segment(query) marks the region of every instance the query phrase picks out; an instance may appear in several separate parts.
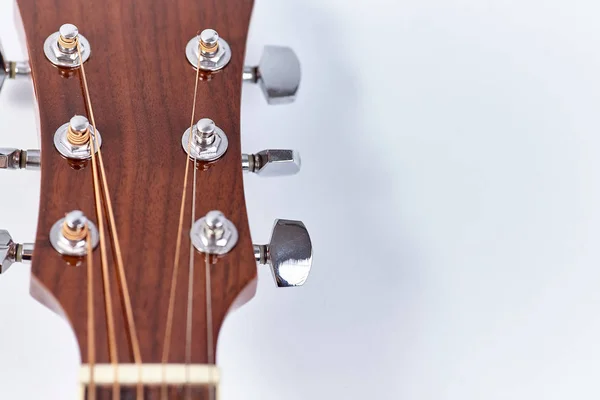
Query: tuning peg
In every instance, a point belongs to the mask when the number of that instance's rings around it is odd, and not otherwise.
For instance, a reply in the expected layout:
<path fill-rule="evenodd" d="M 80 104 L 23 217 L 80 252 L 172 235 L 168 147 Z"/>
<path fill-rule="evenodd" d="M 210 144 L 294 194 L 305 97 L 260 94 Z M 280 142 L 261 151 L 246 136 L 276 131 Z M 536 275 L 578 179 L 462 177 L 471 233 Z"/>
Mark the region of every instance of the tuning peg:
<path fill-rule="evenodd" d="M 252 172 L 262 176 L 276 176 L 293 175 L 299 172 L 301 167 L 301 162 L 299 153 L 294 150 L 271 149 L 261 151 L 255 154 L 242 154 L 242 170 L 248 172 Z"/>
<path fill-rule="evenodd" d="M 21 169 L 40 170 L 40 150 L 22 150 L 11 148 L 0 148 L 0 169 Z"/>
<path fill-rule="evenodd" d="M 308 277 L 312 264 L 312 246 L 309 234 L 304 224 L 300 221 L 277 219 L 274 225 L 269 245 L 254 245 L 255 258 L 258 263 L 263 264 L 270 264 L 276 283 L 278 287 L 290 287 L 303 285 Z"/>
<path fill-rule="evenodd" d="M 269 104 L 286 104 L 294 101 L 297 93 L 301 78 L 300 63 L 295 53 L 291 48 L 279 46 L 265 46 L 258 66 L 245 66 L 243 74 L 243 82 L 258 83 L 261 87 L 268 103 Z"/>
<path fill-rule="evenodd" d="M 0 89 L 2 88 L 3 84 L 6 79 L 14 79 L 20 76 L 29 75 L 31 72 L 28 61 L 22 61 L 18 62 L 6 60 L 3 49 L 0 42 L 0 66 L 3 70 L 0 74 Z"/>
<path fill-rule="evenodd" d="M 8 231 L 4 230 L 0 230 L 0 273 L 5 273 L 14 262 L 30 263 L 32 257 L 34 245 L 31 243 L 19 244 L 14 242 Z"/>

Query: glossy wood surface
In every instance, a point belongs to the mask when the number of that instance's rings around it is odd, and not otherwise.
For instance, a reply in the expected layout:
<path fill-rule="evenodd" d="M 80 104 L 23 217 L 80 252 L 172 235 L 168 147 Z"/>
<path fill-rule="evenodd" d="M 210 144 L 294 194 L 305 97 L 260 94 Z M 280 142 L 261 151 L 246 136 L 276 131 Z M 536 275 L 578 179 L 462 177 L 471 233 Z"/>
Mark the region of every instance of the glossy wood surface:
<path fill-rule="evenodd" d="M 40 210 L 32 271 L 39 281 L 58 301 L 72 325 L 80 345 L 82 361 L 87 363 L 86 293 L 87 281 L 85 260 L 79 260 L 77 265 L 58 254 L 50 245 L 48 235 L 52 224 L 72 209 L 81 209 L 95 221 L 91 164 L 77 170 L 54 149 L 53 140 L 54 131 L 76 114 L 86 114 L 78 70 L 66 73 L 50 64 L 43 54 L 43 41 L 63 23 L 75 23 L 91 44 L 92 56 L 85 66 L 97 126 L 103 137 L 102 151 L 121 244 L 143 363 L 153 363 L 161 361 L 186 156 L 180 144 L 182 132 L 190 126 L 195 72 L 185 58 L 185 44 L 203 28 L 214 28 L 232 47 L 232 60 L 225 70 L 199 84 L 196 118 L 209 117 L 228 134 L 229 148 L 224 157 L 212 165 L 198 167 L 196 217 L 214 209 L 221 210 L 238 228 L 239 242 L 232 252 L 219 260 L 211 268 L 214 329 L 215 339 L 227 312 L 240 296 L 251 298 L 255 289 L 256 269 L 247 219 L 241 168 L 240 121 L 241 81 L 247 32 L 253 0 L 155 0 L 151 1 L 111 0 L 17 0 L 26 36 L 39 112 L 42 157 Z M 189 247 L 188 233 L 191 222 L 191 196 L 188 192 L 169 363 L 184 363 Z M 207 362 L 204 255 L 196 253 L 194 281 L 192 363 Z M 106 322 L 99 253 L 96 249 L 94 263 L 96 346 L 97 362 L 108 362 Z M 109 245 L 112 296 L 115 312 L 119 363 L 133 362 L 118 289 L 115 266 Z"/>
<path fill-rule="evenodd" d="M 212 395 L 213 400 L 215 395 L 214 388 L 204 387 L 169 387 L 167 392 L 168 400 L 210 400 Z M 144 388 L 143 393 L 143 400 L 164 400 L 162 390 L 160 386 L 149 386 Z M 113 392 L 111 387 L 98 387 L 95 391 L 95 400 L 114 400 Z M 136 400 L 136 389 L 132 387 L 121 387 L 119 395 L 120 395 L 120 400 Z M 86 400 L 92 397 L 89 392 L 86 395 Z M 209 393 L 212 389 L 213 393 Z"/>

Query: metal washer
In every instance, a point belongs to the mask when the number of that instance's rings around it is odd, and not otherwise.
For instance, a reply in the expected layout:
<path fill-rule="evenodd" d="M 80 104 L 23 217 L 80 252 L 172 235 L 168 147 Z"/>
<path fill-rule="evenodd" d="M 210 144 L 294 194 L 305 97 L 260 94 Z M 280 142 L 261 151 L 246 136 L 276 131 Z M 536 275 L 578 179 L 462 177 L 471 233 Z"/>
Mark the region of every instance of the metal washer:
<path fill-rule="evenodd" d="M 56 66 L 64 68 L 76 68 L 80 66 L 80 62 L 71 60 L 66 60 L 60 59 L 56 56 L 55 51 L 61 52 L 58 46 L 58 39 L 61 34 L 57 31 L 50 35 L 44 42 L 44 52 L 47 59 Z M 89 42 L 83 35 L 79 34 L 78 39 L 80 43 L 83 62 L 86 62 L 89 58 L 91 54 L 91 48 Z"/>
<path fill-rule="evenodd" d="M 225 218 L 223 228 L 231 234 L 227 239 L 226 243 L 222 246 L 216 245 L 207 245 L 201 240 L 204 232 L 205 221 L 206 217 L 202 217 L 193 224 L 190 232 L 190 236 L 193 246 L 199 251 L 203 253 L 217 255 L 223 255 L 231 251 L 238 241 L 238 233 L 234 224 L 229 220 Z"/>
<path fill-rule="evenodd" d="M 210 155 L 202 154 L 198 151 L 193 139 L 192 140 L 191 146 L 189 146 L 189 140 L 191 132 L 191 128 L 188 128 L 184 133 L 181 140 L 182 146 L 184 150 L 189 156 L 189 157 L 198 161 L 203 161 L 207 162 L 216 160 L 220 158 L 224 155 L 227 150 L 228 146 L 228 141 L 227 137 L 225 133 L 222 129 L 215 125 L 215 130 L 214 134 L 218 136 L 221 141 L 217 148 L 216 152 Z"/>
<path fill-rule="evenodd" d="M 216 62 L 211 60 L 211 58 L 199 54 L 199 38 L 196 36 L 189 41 L 186 46 L 186 57 L 189 63 L 196 68 L 200 68 L 202 70 L 214 72 L 222 69 L 231 61 L 231 52 L 230 47 L 224 39 L 220 38 L 218 40 L 218 47 L 223 50 L 224 53 Z"/>
<path fill-rule="evenodd" d="M 65 123 L 58 128 L 54 136 L 54 145 L 58 152 L 66 158 L 78 160 L 86 160 L 91 158 L 91 154 L 90 143 L 83 145 L 75 145 L 69 144 L 66 138 L 68 130 L 69 123 Z M 96 153 L 97 153 L 102 144 L 102 139 L 99 131 L 95 131 L 92 125 L 89 126 L 90 131 L 90 135 L 96 137 Z"/>
<path fill-rule="evenodd" d="M 49 239 L 54 249 L 61 254 L 71 256 L 83 256 L 87 254 L 87 243 L 85 239 L 75 242 L 65 238 L 62 233 L 62 229 L 65 218 L 62 218 L 53 225 L 50 231 Z M 92 249 L 96 248 L 99 242 L 99 236 L 97 228 L 95 224 L 88 220 L 88 229 L 92 237 Z"/>

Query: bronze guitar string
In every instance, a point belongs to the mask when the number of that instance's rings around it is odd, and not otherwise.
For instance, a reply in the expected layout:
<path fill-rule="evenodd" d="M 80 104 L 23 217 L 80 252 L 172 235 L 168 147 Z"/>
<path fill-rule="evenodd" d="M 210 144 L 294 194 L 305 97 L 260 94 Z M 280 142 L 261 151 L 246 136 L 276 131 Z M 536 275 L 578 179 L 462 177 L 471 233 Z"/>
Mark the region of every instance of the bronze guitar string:
<path fill-rule="evenodd" d="M 104 198 L 106 205 L 109 226 L 116 262 L 119 287 L 125 310 L 127 327 L 134 360 L 140 370 L 142 363 L 138 337 L 132 310 L 131 301 L 124 268 L 123 258 L 115 222 L 114 214 L 103 161 L 101 149 L 97 145 L 95 135 L 91 142 L 91 146 L 92 164 L 94 173 L 95 191 L 97 210 L 99 209 L 97 192 L 98 170 L 96 167 L 95 152 L 97 151 Z M 107 315 L 110 308 L 110 317 L 112 328 L 112 334 L 109 334 L 109 343 L 112 339 L 113 345 L 111 355 L 111 361 L 115 367 L 115 377 L 117 373 L 118 358 L 114 328 L 114 316 L 112 315 L 112 302 L 109 297 L 108 303 L 111 303 L 111 308 L 107 306 Z M 84 66 L 82 61 L 81 66 L 81 73 L 86 101 L 94 132 L 97 132 Z M 137 388 L 137 400 L 143 400 L 143 386 L 141 382 L 141 375 L 140 373 Z M 118 400 L 120 393 L 118 393 L 119 386 L 116 382 L 113 388 L 113 397 Z M 81 61 L 81 50 L 79 42 L 77 40 L 77 47 L 78 55 Z M 101 244 L 104 240 L 104 232 L 102 228 L 100 231 L 101 239 Z M 99 222 L 102 218 L 101 210 L 98 216 Z M 110 286 L 106 286 L 108 289 L 108 295 L 111 296 L 110 291 Z M 105 278 L 106 284 L 108 274 L 105 272 Z M 104 245 L 104 253 L 107 249 Z"/>
<path fill-rule="evenodd" d="M 140 375 L 140 379 L 137 385 L 137 400 L 143 400 L 143 386 L 141 380 L 141 371 L 142 361 L 140 349 L 130 296 L 126 278 L 122 254 L 119 238 L 117 233 L 115 220 L 106 177 L 101 150 L 98 147 L 98 157 L 107 210 L 109 221 L 110 234 L 112 239 L 113 251 L 116 257 L 116 261 L 118 281 L 121 297 L 124 303 L 125 309 L 127 330 L 128 330 L 133 356 L 134 363 L 137 364 Z"/>
<path fill-rule="evenodd" d="M 61 231 L 63 236 L 68 240 L 77 241 L 85 239 L 88 235 L 89 229 L 87 224 L 82 228 L 75 230 L 68 226 L 66 219 L 62 227 Z"/>
<path fill-rule="evenodd" d="M 116 257 L 116 262 L 119 286 L 121 291 L 121 296 L 125 305 L 126 320 L 131 344 L 134 363 L 138 364 L 142 363 L 139 341 L 131 304 L 131 299 L 127 283 L 124 267 L 123 257 L 115 221 L 114 213 L 104 166 L 101 148 L 97 147 L 100 175 L 101 176 L 104 199 L 106 203 L 107 213 L 114 252 Z M 95 130 L 95 123 L 91 114 L 94 130 Z M 87 90 L 87 80 L 85 80 L 86 85 Z M 88 93 L 88 100 L 89 102 L 89 90 Z M 82 64 L 82 72 L 84 71 Z M 85 73 L 83 75 L 85 79 Z"/>
<path fill-rule="evenodd" d="M 205 254 L 205 280 L 206 284 L 205 288 L 206 298 L 206 317 L 207 325 L 206 323 L 207 335 L 207 352 L 208 364 L 214 364 L 215 360 L 213 348 L 214 347 L 213 330 L 212 307 L 212 293 L 211 276 L 210 265 L 211 267 L 210 258 L 210 254 Z M 209 388 L 209 400 L 213 400 L 215 396 L 215 392 L 213 388 Z M 210 376 L 210 380 L 212 381 L 212 370 L 209 372 Z"/>
<path fill-rule="evenodd" d="M 109 355 L 110 360 L 115 370 L 115 377 L 113 387 L 113 399 L 120 400 L 120 387 L 117 379 L 118 355 L 114 325 L 114 319 L 108 267 L 108 259 L 106 249 L 106 244 L 104 234 L 104 219 L 101 204 L 102 200 L 99 188 L 100 184 L 98 177 L 98 168 L 96 158 L 96 126 L 87 83 L 83 62 L 80 63 L 81 75 L 86 104 L 92 125 L 94 130 L 94 134 L 90 141 L 90 147 L 94 192 L 95 203 L 100 241 L 101 264 L 106 312 L 107 332 Z M 79 59 L 82 60 L 79 40 L 76 44 Z"/>
<path fill-rule="evenodd" d="M 59 34 L 58 38 L 58 42 L 61 47 L 65 49 L 72 49 L 76 47 L 76 46 L 79 47 L 79 43 L 78 39 L 72 38 L 66 38 Z"/>
<path fill-rule="evenodd" d="M 94 377 L 95 353 L 95 327 L 94 304 L 93 263 L 93 248 L 91 242 L 92 240 L 90 232 L 86 225 L 86 237 L 87 259 L 87 315 L 88 345 L 88 363 L 90 367 L 90 382 L 88 390 L 88 400 L 95 400 L 96 396 Z"/>
<path fill-rule="evenodd" d="M 76 145 L 84 145 L 88 143 L 89 142 L 90 134 L 89 129 L 87 129 L 83 132 L 74 131 L 69 124 L 68 128 L 67 129 L 67 139 L 71 144 Z"/>
<path fill-rule="evenodd" d="M 193 298 L 194 270 L 194 256 L 195 254 L 193 244 L 192 246 L 190 238 L 189 263 L 189 269 L 187 301 L 186 330 L 186 336 L 185 359 L 186 364 L 191 364 L 191 359 L 192 351 L 191 347 L 192 337 Z M 193 226 L 195 219 L 197 172 L 196 163 L 196 159 L 194 156 L 193 163 L 193 179 L 192 194 L 191 225 Z M 186 399 L 191 400 L 191 389 L 190 385 L 187 385 L 186 390 Z M 190 382 L 190 372 L 187 368 L 186 377 L 187 382 Z"/>
<path fill-rule="evenodd" d="M 162 364 L 168 363 L 169 354 L 171 341 L 172 325 L 175 297 L 177 285 L 177 277 L 178 273 L 180 252 L 182 237 L 184 212 L 188 181 L 189 169 L 190 162 L 186 153 L 184 178 L 181 199 L 180 211 L 176 241 L 175 253 L 169 298 L 162 358 Z M 192 149 L 191 148 L 193 127 L 194 123 L 200 69 L 196 68 L 193 103 L 190 127 L 190 134 L 188 142 L 188 150 Z M 167 400 L 167 388 L 166 383 L 163 383 L 161 392 L 161 400 Z M 163 368 L 163 382 L 166 380 L 165 373 L 165 368 Z M 197 168 L 194 161 L 194 169 Z"/>

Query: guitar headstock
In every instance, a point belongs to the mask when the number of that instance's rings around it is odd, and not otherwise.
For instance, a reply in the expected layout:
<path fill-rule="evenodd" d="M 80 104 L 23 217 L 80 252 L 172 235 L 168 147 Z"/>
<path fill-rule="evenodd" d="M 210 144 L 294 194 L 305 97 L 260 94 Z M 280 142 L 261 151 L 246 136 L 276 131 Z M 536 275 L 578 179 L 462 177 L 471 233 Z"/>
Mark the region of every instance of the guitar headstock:
<path fill-rule="evenodd" d="M 15 244 L 6 231 L 0 231 L 0 258 L 3 272 L 12 262 L 32 260 L 32 295 L 68 318 L 79 341 L 82 361 L 82 382 L 88 389 L 88 399 L 96 395 L 96 389 L 107 385 L 116 399 L 119 386 L 133 386 L 138 399 L 151 397 L 148 387 L 157 385 L 159 393 L 183 386 L 218 385 L 218 371 L 214 368 L 216 343 L 222 322 L 229 311 L 252 297 L 256 287 L 256 264 L 270 264 L 278 287 L 299 286 L 306 280 L 312 263 L 312 248 L 306 228 L 300 221 L 276 220 L 270 245 L 252 245 L 244 196 L 243 171 L 265 176 L 297 173 L 301 165 L 298 153 L 290 150 L 269 150 L 242 155 L 240 124 L 242 82 L 259 83 L 271 105 L 290 102 L 295 97 L 300 77 L 299 62 L 290 49 L 268 45 L 259 66 L 247 67 L 243 64 L 252 0 L 214 2 L 182 0 L 146 2 L 143 6 L 115 1 L 45 0 L 18 0 L 30 63 L 9 63 L 0 55 L 6 73 L 0 80 L 31 72 L 39 111 L 41 150 L 0 149 L 0 169 L 41 168 L 41 194 L 36 244 Z"/>

